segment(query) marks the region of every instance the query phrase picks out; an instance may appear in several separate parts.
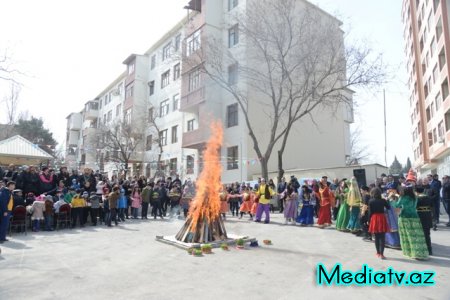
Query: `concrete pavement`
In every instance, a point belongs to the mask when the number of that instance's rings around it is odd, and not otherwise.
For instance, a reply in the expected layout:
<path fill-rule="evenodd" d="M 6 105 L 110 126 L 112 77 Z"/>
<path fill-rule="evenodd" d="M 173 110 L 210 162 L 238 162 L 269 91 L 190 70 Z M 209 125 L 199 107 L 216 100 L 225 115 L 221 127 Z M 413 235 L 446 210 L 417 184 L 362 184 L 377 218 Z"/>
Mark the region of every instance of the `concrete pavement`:
<path fill-rule="evenodd" d="M 332 228 L 327 229 L 282 225 L 283 220 L 281 214 L 273 214 L 271 224 L 261 224 L 248 221 L 245 217 L 241 220 L 229 216 L 225 223 L 227 231 L 239 235 L 248 235 L 259 240 L 260 247 L 240 250 L 232 248 L 229 252 L 214 248 L 214 254 L 197 257 L 189 256 L 186 251 L 155 241 L 155 235 L 175 235 L 184 223 L 180 220 L 128 220 L 117 227 L 109 228 L 101 226 L 55 232 L 28 233 L 28 235 L 14 234 L 7 243 L 0 245 L 2 252 L 0 256 L 0 299 L 188 299 L 391 299 L 450 299 L 450 228 L 441 226 L 438 231 L 432 233 L 433 250 L 435 255 L 427 261 L 416 261 L 403 257 L 401 251 L 388 249 L 385 254 L 388 259 L 383 261 L 375 257 L 374 243 L 365 242 L 351 234 L 338 232 Z M 317 286 L 316 281 L 316 266 L 319 262 L 330 268 L 337 262 L 341 263 L 343 268 L 354 272 L 360 270 L 364 262 L 376 270 L 384 270 L 390 266 L 399 271 L 432 270 L 436 272 L 436 285 L 431 287 L 357 287 Z M 262 239 L 272 239 L 273 246 L 263 246 Z"/>

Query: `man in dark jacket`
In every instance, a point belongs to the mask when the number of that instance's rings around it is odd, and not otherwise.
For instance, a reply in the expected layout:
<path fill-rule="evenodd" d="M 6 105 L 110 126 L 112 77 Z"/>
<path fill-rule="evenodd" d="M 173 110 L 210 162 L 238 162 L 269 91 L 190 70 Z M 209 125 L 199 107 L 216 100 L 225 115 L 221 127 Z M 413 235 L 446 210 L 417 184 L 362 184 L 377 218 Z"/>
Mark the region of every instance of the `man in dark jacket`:
<path fill-rule="evenodd" d="M 36 169 L 34 166 L 30 166 L 27 170 L 24 170 L 23 175 L 23 191 L 25 195 L 26 195 L 31 192 L 35 195 L 39 195 L 40 183 L 39 176 L 36 171 Z"/>
<path fill-rule="evenodd" d="M 4 186 L 0 191 L 0 243 L 7 241 L 6 236 L 7 229 L 9 224 L 10 214 L 13 208 L 14 202 L 13 195 L 12 193 L 15 188 L 15 182 L 11 181 L 8 181 L 5 188 Z"/>
<path fill-rule="evenodd" d="M 443 177 L 442 192 L 442 200 L 444 207 L 446 211 L 449 216 L 449 222 L 445 225 L 448 227 L 450 227 L 450 177 L 446 175 L 446 176 Z"/>
<path fill-rule="evenodd" d="M 96 180 L 92 171 L 90 168 L 85 168 L 84 171 L 84 173 L 80 176 L 79 181 L 81 188 L 82 188 L 89 193 L 92 192 L 96 193 Z"/>
<path fill-rule="evenodd" d="M 57 176 L 57 183 L 60 183 L 58 182 L 63 181 L 66 188 L 70 187 L 72 183 L 71 184 L 70 175 L 68 171 L 67 172 L 67 167 L 62 167 L 61 166 L 60 171 Z"/>

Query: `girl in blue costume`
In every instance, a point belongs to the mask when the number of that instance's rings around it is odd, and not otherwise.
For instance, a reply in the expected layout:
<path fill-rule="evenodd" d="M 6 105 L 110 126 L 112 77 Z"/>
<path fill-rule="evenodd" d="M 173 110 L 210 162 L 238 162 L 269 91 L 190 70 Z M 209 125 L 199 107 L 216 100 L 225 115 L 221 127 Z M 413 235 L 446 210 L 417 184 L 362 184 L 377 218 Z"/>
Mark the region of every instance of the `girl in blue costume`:
<path fill-rule="evenodd" d="M 387 191 L 384 195 L 384 198 L 387 200 L 391 207 L 391 209 L 386 209 L 385 212 L 386 218 L 389 226 L 389 230 L 386 234 L 385 239 L 385 245 L 390 248 L 397 249 L 401 249 L 400 242 L 400 238 L 398 230 L 398 218 L 396 210 L 394 208 L 396 203 L 398 199 L 398 195 L 396 190 L 392 184 L 388 184 L 386 187 Z"/>
<path fill-rule="evenodd" d="M 353 233 L 357 233 L 357 232 L 361 231 L 361 226 L 359 221 L 360 209 L 362 202 L 362 197 L 355 177 L 353 177 L 351 181 L 347 198 L 347 203 L 349 207 L 350 211 L 350 218 L 347 227 L 347 229 Z"/>
<path fill-rule="evenodd" d="M 296 222 L 301 224 L 301 226 L 312 226 L 314 223 L 314 207 L 316 203 L 316 199 L 314 195 L 310 189 L 305 185 L 303 185 L 299 196 L 299 202 L 302 203 L 302 208 L 300 213 L 296 220 Z"/>

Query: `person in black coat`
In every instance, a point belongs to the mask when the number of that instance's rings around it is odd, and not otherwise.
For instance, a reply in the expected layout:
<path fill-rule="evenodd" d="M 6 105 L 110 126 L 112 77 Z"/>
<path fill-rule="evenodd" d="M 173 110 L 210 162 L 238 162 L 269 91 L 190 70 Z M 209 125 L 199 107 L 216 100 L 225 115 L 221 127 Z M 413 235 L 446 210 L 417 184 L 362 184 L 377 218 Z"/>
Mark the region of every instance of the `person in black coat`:
<path fill-rule="evenodd" d="M 96 180 L 92 171 L 90 168 L 86 168 L 85 167 L 84 172 L 79 178 L 80 187 L 89 193 L 94 192 L 95 194 L 96 190 Z"/>
<path fill-rule="evenodd" d="M 62 167 L 61 166 L 60 171 L 57 176 L 57 182 L 63 181 L 66 188 L 70 187 L 72 183 L 70 179 L 70 175 L 68 171 L 67 172 L 67 167 Z"/>
<path fill-rule="evenodd" d="M 421 221 L 422 226 L 424 233 L 427 246 L 430 255 L 432 255 L 432 250 L 430 234 L 430 230 L 433 226 L 433 219 L 432 215 L 433 203 L 434 205 L 432 198 L 428 196 L 422 186 L 416 186 L 417 198 L 417 204 L 416 206 L 417 212 Z"/>
<path fill-rule="evenodd" d="M 40 187 L 40 182 L 38 173 L 36 172 L 36 168 L 33 166 L 29 166 L 28 170 L 24 170 L 23 175 L 23 191 L 26 196 L 28 193 L 32 193 L 35 195 L 39 195 Z"/>

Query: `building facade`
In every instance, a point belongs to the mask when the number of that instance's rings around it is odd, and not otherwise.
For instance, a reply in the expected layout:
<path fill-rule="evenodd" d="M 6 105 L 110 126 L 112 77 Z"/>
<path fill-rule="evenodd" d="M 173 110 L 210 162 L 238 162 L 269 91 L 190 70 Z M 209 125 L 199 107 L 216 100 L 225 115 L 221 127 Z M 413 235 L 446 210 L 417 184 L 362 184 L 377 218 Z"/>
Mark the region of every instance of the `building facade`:
<path fill-rule="evenodd" d="M 442 176 L 450 173 L 450 112 L 449 79 L 450 69 L 448 63 L 450 42 L 448 13 L 450 1 L 446 0 L 404 0 L 402 8 L 402 18 L 404 26 L 405 52 L 407 59 L 407 69 L 409 78 L 411 131 L 413 139 L 414 166 L 421 174 L 436 173 Z"/>
<path fill-rule="evenodd" d="M 249 137 L 243 111 L 232 95 L 204 73 L 202 67 L 214 62 L 217 57 L 205 56 L 198 60 L 192 58 L 202 52 L 207 40 L 215 39 L 222 47 L 240 59 L 233 65 L 223 62 L 224 75 L 246 93 L 248 100 L 248 117 L 256 129 L 255 134 L 263 149 L 268 142 L 268 117 L 264 110 L 265 103 L 261 103 L 259 91 L 238 74 L 240 66 L 260 63 L 250 59 L 251 48 L 239 34 L 239 24 L 236 20 L 236 14 L 244 14 L 253 0 L 192 0 L 187 3 L 188 15 L 142 55 L 132 54 L 123 63 L 127 70 L 95 98 L 98 110 L 96 120 L 83 118 L 83 124 L 87 129 L 80 129 L 78 165 L 83 166 L 89 161 L 97 161 L 95 167 L 110 174 L 121 170 L 109 164 L 104 149 L 86 148 L 90 127 L 109 126 L 121 118 L 135 127 L 143 128 L 143 145 L 134 155 L 132 164 L 127 167 L 135 173 L 151 177 L 162 174 L 169 175 L 180 174 L 182 178 L 196 178 L 202 168 L 202 152 L 211 133 L 209 127 L 211 120 L 221 120 L 224 128 L 224 142 L 221 150 L 222 182 L 246 181 L 261 173 L 260 159 L 254 151 L 253 140 Z M 283 163 L 285 169 L 340 167 L 345 165 L 350 152 L 350 125 L 353 121 L 352 104 L 336 108 L 324 107 L 311 112 L 311 118 L 305 118 L 294 125 L 283 155 Z M 343 32 L 339 30 L 342 22 L 303 0 L 297 0 L 296 9 L 315 9 L 322 20 L 326 20 L 341 33 L 334 37 L 343 46 Z M 277 142 L 268 164 L 269 173 L 276 171 L 278 165 L 277 152 L 281 142 Z M 352 91 L 344 91 L 351 100 Z M 86 108 L 80 115 L 86 114 Z M 89 150 L 93 156 L 88 157 Z"/>

